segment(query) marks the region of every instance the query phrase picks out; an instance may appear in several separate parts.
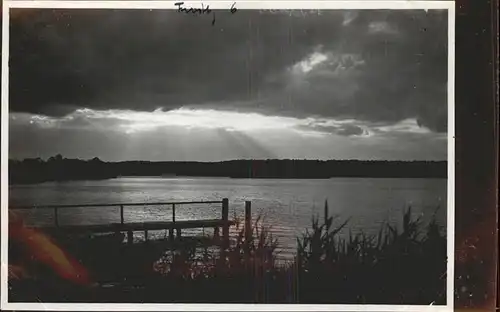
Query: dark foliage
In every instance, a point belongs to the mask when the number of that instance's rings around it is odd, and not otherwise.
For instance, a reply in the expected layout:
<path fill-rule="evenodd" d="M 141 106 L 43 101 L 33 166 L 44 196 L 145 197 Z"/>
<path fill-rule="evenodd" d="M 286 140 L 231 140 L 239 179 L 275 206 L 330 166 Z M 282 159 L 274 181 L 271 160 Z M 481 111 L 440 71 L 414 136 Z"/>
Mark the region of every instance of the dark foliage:
<path fill-rule="evenodd" d="M 447 178 L 447 168 L 446 161 L 435 162 L 429 161 L 371 161 L 349 160 L 330 160 L 326 161 L 314 160 L 237 160 L 218 162 L 154 162 L 144 161 L 104 162 L 96 158 L 91 160 L 67 159 L 58 154 L 44 162 L 41 158 L 9 161 L 9 180 L 10 184 L 23 183 L 37 183 L 47 181 L 105 179 L 120 176 L 160 176 L 165 175 L 227 177 L 238 178 L 320 178 L 343 177 L 366 177 Z"/>
<path fill-rule="evenodd" d="M 348 225 L 348 221 L 338 222 L 337 218 L 329 216 L 326 203 L 323 223 L 313 217 L 312 228 L 298 239 L 298 248 L 295 260 L 287 263 L 279 263 L 276 259 L 277 240 L 272 237 L 270 229 L 263 226 L 258 218 L 252 226 L 251 235 L 245 235 L 244 226 L 237 222 L 237 233 L 227 249 L 212 249 L 185 242 L 150 242 L 128 246 L 111 237 L 80 239 L 78 244 L 69 240 L 59 240 L 64 247 L 78 257 L 100 283 L 93 287 L 76 288 L 56 279 L 47 272 L 37 278 L 23 281 L 12 281 L 11 300 L 27 300 L 87 302 L 148 302 L 291 303 L 445 304 L 446 284 L 446 239 L 435 219 L 425 226 L 418 219 L 412 218 L 411 207 L 404 215 L 401 229 L 388 224 L 381 228 L 378 235 L 351 234 L 346 239 L 339 233 Z M 34 298 L 29 298 L 29 293 L 39 289 Z"/>

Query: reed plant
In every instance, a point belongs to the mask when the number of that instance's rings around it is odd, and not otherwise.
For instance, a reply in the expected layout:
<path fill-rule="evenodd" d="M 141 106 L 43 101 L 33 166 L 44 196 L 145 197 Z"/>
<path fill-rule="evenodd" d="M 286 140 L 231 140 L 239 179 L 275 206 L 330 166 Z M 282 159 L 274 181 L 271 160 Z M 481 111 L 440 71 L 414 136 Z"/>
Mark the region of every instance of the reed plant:
<path fill-rule="evenodd" d="M 446 289 L 446 238 L 434 217 L 425 228 L 419 217 L 413 218 L 411 207 L 403 214 L 401 228 L 385 223 L 375 235 L 366 235 L 365 233 L 349 234 L 347 238 L 339 234 L 347 226 L 348 220 L 334 225 L 335 218 L 328 215 L 328 205 L 326 201 L 324 211 L 324 219 L 321 225 L 318 216 L 312 220 L 312 231 L 307 231 L 297 242 L 298 247 L 296 260 L 299 284 L 308 291 L 299 292 L 298 301 L 305 303 L 335 302 L 340 303 L 410 303 L 444 304 Z"/>
<path fill-rule="evenodd" d="M 106 266 L 114 262 L 126 278 L 120 278 L 116 287 L 94 292 L 88 301 L 127 302 L 197 302 L 290 303 L 427 304 L 444 304 L 446 291 L 446 237 L 443 230 L 434 217 L 426 226 L 419 217 L 414 217 L 410 206 L 403 215 L 400 227 L 385 222 L 376 235 L 349 232 L 349 219 L 343 220 L 336 216 L 330 216 L 328 202 L 325 202 L 323 217 L 313 216 L 310 229 L 297 239 L 297 252 L 294 259 L 284 263 L 277 261 L 278 240 L 272 235 L 272 229 L 259 217 L 250 224 L 236 220 L 236 232 L 227 248 L 213 249 L 185 243 L 176 245 L 175 249 L 165 250 L 139 247 L 106 254 Z M 160 260 L 151 265 L 153 257 L 161 253 Z M 144 270 L 136 270 L 139 265 Z M 89 253 L 87 248 L 82 254 Z M 247 232 L 245 226 L 251 227 Z"/>

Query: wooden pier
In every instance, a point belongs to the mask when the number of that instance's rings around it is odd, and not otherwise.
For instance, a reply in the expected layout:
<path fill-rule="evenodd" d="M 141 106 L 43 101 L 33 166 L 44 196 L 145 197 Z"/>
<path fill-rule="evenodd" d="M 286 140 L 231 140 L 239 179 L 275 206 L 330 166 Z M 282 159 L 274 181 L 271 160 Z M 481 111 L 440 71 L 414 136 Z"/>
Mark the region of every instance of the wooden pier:
<path fill-rule="evenodd" d="M 94 234 L 117 233 L 127 233 L 127 243 L 133 244 L 133 232 L 144 232 L 144 236 L 146 241 L 148 240 L 148 231 L 166 230 L 169 231 L 169 239 L 181 238 L 183 229 L 210 228 L 214 228 L 214 234 L 218 236 L 220 228 L 222 231 L 222 239 L 219 240 L 223 247 L 229 246 L 229 228 L 236 224 L 235 220 L 229 220 L 229 200 L 225 198 L 220 201 L 200 201 L 178 202 L 135 203 L 107 204 L 60 205 L 40 206 L 9 207 L 9 210 L 53 209 L 54 224 L 41 226 L 33 225 L 33 227 L 42 229 L 48 232 L 58 232 L 64 234 Z M 64 209 L 79 208 L 91 208 L 109 207 L 115 207 L 119 208 L 120 214 L 120 220 L 115 223 L 82 225 L 69 225 L 61 224 L 59 218 L 59 212 Z M 127 222 L 124 217 L 124 210 L 128 207 L 138 207 L 141 206 L 158 206 L 172 209 L 172 220 L 144 222 Z M 221 218 L 217 219 L 189 220 L 176 220 L 176 209 L 183 205 L 206 205 L 209 204 L 221 204 Z M 251 203 L 248 201 L 245 206 L 245 224 L 250 225 L 251 213 L 250 207 Z M 174 237 L 174 230 L 176 234 Z"/>

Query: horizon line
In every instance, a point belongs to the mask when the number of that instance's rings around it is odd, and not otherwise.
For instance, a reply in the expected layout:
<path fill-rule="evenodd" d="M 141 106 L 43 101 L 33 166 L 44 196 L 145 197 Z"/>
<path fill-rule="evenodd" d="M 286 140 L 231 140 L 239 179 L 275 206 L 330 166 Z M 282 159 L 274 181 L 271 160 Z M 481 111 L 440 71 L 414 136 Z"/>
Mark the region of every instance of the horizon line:
<path fill-rule="evenodd" d="M 318 159 L 296 158 L 242 158 L 222 160 L 205 161 L 191 160 L 117 160 L 111 161 L 103 160 L 96 156 L 94 157 L 85 159 L 81 158 L 67 158 L 59 154 L 62 158 L 62 160 L 70 160 L 87 161 L 98 160 L 104 163 L 113 163 L 136 162 L 165 163 L 165 162 L 176 163 L 219 163 L 237 161 L 319 161 L 323 162 L 334 161 L 350 161 L 373 162 L 447 162 L 447 159 L 441 160 L 398 160 L 376 159 L 354 159 L 350 158 L 342 159 Z M 34 160 L 39 159 L 46 162 L 53 158 L 57 157 L 59 155 L 54 155 L 44 159 L 41 157 L 26 157 L 21 159 L 19 158 L 9 158 L 8 161 L 17 161 Z"/>

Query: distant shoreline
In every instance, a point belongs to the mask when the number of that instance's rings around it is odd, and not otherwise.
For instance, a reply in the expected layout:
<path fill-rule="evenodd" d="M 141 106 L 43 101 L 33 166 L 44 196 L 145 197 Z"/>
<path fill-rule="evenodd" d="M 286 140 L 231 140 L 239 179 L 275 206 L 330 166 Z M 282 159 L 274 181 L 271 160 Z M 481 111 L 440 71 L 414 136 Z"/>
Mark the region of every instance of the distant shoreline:
<path fill-rule="evenodd" d="M 120 176 L 167 177 L 214 177 L 240 179 L 326 179 L 342 177 L 373 178 L 447 178 L 447 161 L 371 161 L 349 160 L 279 160 L 275 159 L 263 160 L 236 160 L 216 162 L 184 162 L 180 161 L 160 162 L 141 161 L 105 162 L 97 158 L 91 160 L 67 159 L 59 155 L 45 161 L 41 159 L 9 160 L 9 184 L 30 184 L 57 181 L 102 180 L 116 178 Z"/>
<path fill-rule="evenodd" d="M 338 176 L 323 178 L 292 178 L 264 177 L 246 178 L 230 177 L 208 176 L 140 176 L 118 176 L 116 177 L 105 178 L 99 179 L 79 179 L 57 180 L 49 180 L 38 182 L 25 182 L 9 183 L 9 186 L 32 185 L 45 183 L 64 182 L 87 181 L 104 181 L 116 179 L 127 178 L 149 178 L 168 179 L 175 178 L 198 179 L 219 179 L 248 180 L 328 180 L 341 178 L 356 179 L 424 179 L 436 179 L 440 180 L 447 179 L 447 177 L 375 177 L 353 176 Z"/>
<path fill-rule="evenodd" d="M 215 179 L 239 179 L 262 180 L 327 180 L 341 178 L 363 178 L 386 179 L 400 179 L 405 177 L 378 177 L 358 176 L 341 176 L 323 177 L 313 178 L 301 177 L 297 178 L 279 177 L 254 177 L 250 178 L 246 177 L 238 177 L 204 176 L 158 176 L 155 175 L 151 176 L 120 176 L 113 178 L 108 179 L 133 178 L 147 178 L 170 179 L 180 178 L 193 179 L 204 179 L 208 178 Z M 421 177 L 424 179 L 447 179 L 447 177 Z M 412 177 L 407 177 L 405 178 L 414 178 Z"/>

